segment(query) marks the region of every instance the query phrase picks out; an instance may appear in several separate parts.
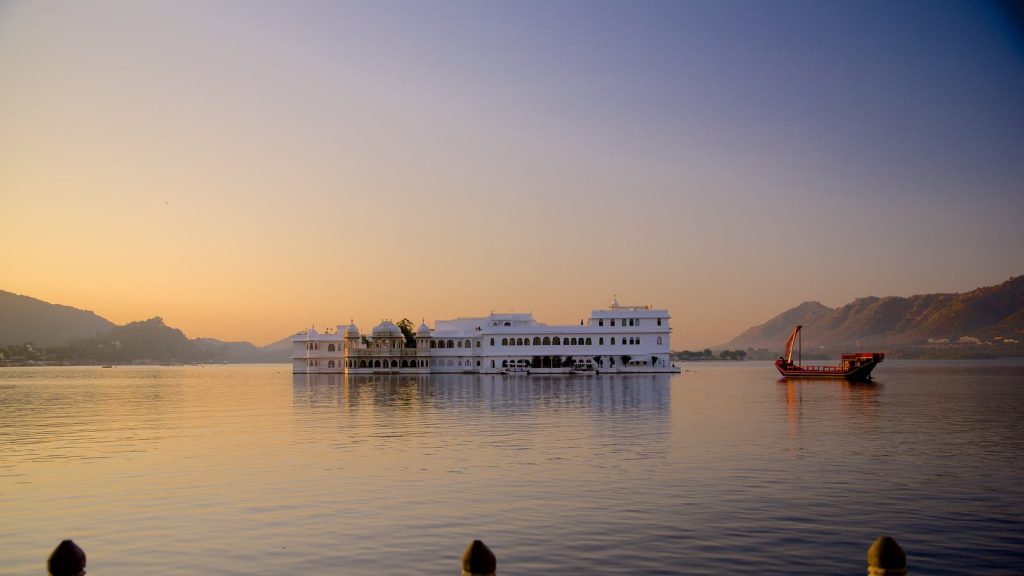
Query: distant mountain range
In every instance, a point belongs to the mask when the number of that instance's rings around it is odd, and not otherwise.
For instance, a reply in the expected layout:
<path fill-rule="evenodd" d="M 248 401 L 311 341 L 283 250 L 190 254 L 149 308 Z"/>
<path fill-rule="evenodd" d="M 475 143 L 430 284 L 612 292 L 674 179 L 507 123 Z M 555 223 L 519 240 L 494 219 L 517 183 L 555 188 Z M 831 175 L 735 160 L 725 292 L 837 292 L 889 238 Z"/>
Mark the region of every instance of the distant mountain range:
<path fill-rule="evenodd" d="M 207 338 L 189 339 L 179 330 L 166 326 L 160 317 L 119 326 L 91 312 L 52 303 L 0 290 L 0 347 L 7 347 L 7 355 L 41 361 L 79 363 L 128 363 L 142 361 L 163 363 L 288 362 L 291 351 L 290 336 L 264 347 L 258 347 L 248 342 L 228 342 Z"/>
<path fill-rule="evenodd" d="M 802 324 L 804 353 L 883 350 L 903 357 L 1024 356 L 1024 276 L 1017 276 L 1001 284 L 958 294 L 930 294 L 907 297 L 863 297 L 836 309 L 812 301 L 804 303 L 746 331 L 715 349 L 764 350 L 767 356 L 781 350 L 794 325 Z M 126 363 L 142 361 L 166 363 L 263 362 L 289 362 L 290 336 L 262 348 L 247 342 L 228 342 L 207 338 L 189 339 L 179 330 L 166 326 L 160 317 L 119 326 L 89 311 L 50 303 L 0 290 L 0 348 L 0 359 L 25 358 L 51 362 L 84 363 Z"/>
<path fill-rule="evenodd" d="M 914 349 L 931 352 L 908 355 L 943 356 L 942 352 L 969 348 L 986 356 L 1018 355 L 1024 345 L 1024 276 L 1017 276 L 999 285 L 980 288 L 964 293 L 919 295 L 908 297 L 860 298 L 840 308 L 830 308 L 818 302 L 806 302 L 744 332 L 719 348 L 758 349 L 781 350 L 789 334 L 797 323 L 804 326 L 802 335 L 804 350 L 883 350 L 890 348 L 906 351 Z"/>

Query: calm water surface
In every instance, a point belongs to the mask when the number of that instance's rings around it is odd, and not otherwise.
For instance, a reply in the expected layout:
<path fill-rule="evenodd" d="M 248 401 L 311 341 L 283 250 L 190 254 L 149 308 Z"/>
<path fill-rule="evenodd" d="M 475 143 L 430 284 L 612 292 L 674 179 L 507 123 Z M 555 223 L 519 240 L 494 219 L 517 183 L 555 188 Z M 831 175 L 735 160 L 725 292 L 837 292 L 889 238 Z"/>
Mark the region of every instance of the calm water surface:
<path fill-rule="evenodd" d="M 0 369 L 0 574 L 44 574 L 46 557 L 61 538 L 73 538 L 87 550 L 90 574 L 458 574 L 460 554 L 472 538 L 481 538 L 498 554 L 500 574 L 864 574 L 866 549 L 880 533 L 892 534 L 905 548 L 912 573 L 1020 574 L 1024 563 L 1024 361 L 952 362 L 888 362 L 878 367 L 876 383 L 779 382 L 770 363 L 683 364 L 688 371 L 674 376 L 552 378 L 471 376 L 346 378 L 293 376 L 286 365 L 253 366 Z"/>

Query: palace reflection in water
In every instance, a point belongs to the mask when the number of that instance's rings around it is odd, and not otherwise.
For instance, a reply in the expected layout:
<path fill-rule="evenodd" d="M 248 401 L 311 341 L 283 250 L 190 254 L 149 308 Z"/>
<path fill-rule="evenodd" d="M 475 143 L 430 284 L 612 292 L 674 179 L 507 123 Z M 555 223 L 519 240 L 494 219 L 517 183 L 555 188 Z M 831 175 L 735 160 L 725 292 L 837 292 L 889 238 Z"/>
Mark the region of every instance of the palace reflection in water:
<path fill-rule="evenodd" d="M 630 410 L 664 414 L 669 410 L 671 374 L 608 375 L 571 377 L 559 376 L 516 376 L 465 374 L 416 375 L 379 375 L 369 376 L 294 374 L 293 379 L 293 398 L 296 408 L 335 405 L 345 411 L 368 407 L 395 408 L 430 405 L 437 409 L 455 409 L 477 407 L 495 411 L 532 409 L 545 410 L 567 405 L 577 409 L 588 407 L 596 413 Z"/>

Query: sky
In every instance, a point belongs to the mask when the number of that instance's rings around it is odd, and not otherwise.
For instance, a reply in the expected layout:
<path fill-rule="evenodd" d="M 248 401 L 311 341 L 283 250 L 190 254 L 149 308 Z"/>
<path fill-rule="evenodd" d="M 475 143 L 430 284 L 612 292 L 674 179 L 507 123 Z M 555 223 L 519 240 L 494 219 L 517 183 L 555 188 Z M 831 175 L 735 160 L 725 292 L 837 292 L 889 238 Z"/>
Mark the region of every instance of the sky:
<path fill-rule="evenodd" d="M 966 291 L 1024 274 L 1024 10 L 986 2 L 656 1 L 375 2 L 141 1 L 44 2 L 0 0 L 0 289 L 93 311 L 117 324 L 159 316 L 188 335 L 267 344 L 311 325 L 321 328 L 353 321 L 364 331 L 385 319 L 435 320 L 513 310 L 531 312 L 543 323 L 575 323 L 613 300 L 670 309 L 674 350 L 716 345 L 806 300 L 839 307 L 858 297 Z"/>

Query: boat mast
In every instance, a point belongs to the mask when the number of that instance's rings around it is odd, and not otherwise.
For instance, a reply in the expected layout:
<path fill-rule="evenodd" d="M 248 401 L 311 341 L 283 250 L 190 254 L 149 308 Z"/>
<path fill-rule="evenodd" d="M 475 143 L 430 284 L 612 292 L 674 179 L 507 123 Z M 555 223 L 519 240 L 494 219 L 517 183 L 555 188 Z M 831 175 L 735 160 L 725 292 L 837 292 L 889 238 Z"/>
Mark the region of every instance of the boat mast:
<path fill-rule="evenodd" d="M 802 366 L 802 329 L 798 334 L 798 365 Z"/>

